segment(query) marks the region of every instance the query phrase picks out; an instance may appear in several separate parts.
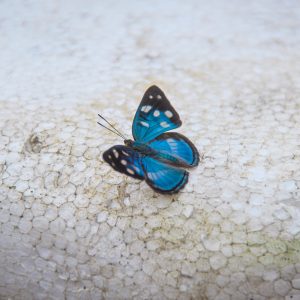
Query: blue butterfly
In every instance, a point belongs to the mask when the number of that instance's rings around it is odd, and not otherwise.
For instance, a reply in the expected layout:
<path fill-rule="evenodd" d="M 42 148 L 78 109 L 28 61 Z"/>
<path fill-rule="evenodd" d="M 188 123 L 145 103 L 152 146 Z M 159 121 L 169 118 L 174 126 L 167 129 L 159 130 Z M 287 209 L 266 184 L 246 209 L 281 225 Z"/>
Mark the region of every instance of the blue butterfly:
<path fill-rule="evenodd" d="M 146 91 L 138 108 L 133 121 L 132 129 L 132 133 L 134 140 L 127 139 L 108 122 L 124 139 L 124 145 L 116 145 L 104 152 L 103 159 L 112 166 L 115 170 L 137 179 L 146 180 L 147 184 L 156 191 L 160 193 L 176 193 L 184 187 L 188 181 L 189 173 L 184 169 L 197 166 L 199 162 L 199 154 L 196 148 L 190 140 L 183 135 L 175 132 L 164 133 L 170 130 L 180 127 L 182 123 L 178 114 L 164 94 L 157 86 L 151 86 Z M 100 114 L 99 116 L 107 122 Z"/>

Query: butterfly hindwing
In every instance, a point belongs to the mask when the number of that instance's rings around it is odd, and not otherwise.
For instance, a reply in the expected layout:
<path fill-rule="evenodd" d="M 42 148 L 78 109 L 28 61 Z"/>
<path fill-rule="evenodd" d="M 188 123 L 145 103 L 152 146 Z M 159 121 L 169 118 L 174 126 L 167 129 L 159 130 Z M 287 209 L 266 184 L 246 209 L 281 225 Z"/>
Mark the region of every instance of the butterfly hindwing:
<path fill-rule="evenodd" d="M 171 132 L 169 133 L 164 133 L 159 136 L 155 139 L 149 142 L 148 145 L 153 149 L 157 151 L 161 157 L 165 157 L 167 161 L 169 157 L 169 163 L 175 165 L 182 167 L 193 167 L 198 165 L 199 161 L 199 155 L 198 151 L 192 142 L 187 138 L 183 135 L 175 132 Z"/>
<path fill-rule="evenodd" d="M 139 106 L 135 115 L 132 128 L 132 133 L 135 140 L 141 142 L 148 142 L 152 140 L 164 132 L 168 131 L 175 128 L 178 128 L 182 123 L 178 114 L 164 94 L 161 89 L 156 86 L 152 86 L 147 89 Z"/>
<path fill-rule="evenodd" d="M 188 181 L 188 177 L 189 173 L 185 170 L 173 167 L 157 160 L 148 156 L 142 157 L 142 165 L 144 172 L 146 181 L 152 188 L 158 192 L 163 193 L 176 193 L 185 186 Z"/>
<path fill-rule="evenodd" d="M 138 152 L 134 150 L 129 147 L 122 145 L 115 145 L 103 153 L 103 159 L 112 166 L 115 170 L 137 179 L 144 179 L 144 173 L 143 169 L 141 165 L 141 156 Z"/>

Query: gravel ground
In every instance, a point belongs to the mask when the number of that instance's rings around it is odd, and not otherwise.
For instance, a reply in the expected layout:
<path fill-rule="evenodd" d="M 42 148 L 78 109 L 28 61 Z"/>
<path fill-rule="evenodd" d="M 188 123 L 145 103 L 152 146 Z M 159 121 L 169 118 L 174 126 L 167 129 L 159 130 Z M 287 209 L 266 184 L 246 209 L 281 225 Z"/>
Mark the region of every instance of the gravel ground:
<path fill-rule="evenodd" d="M 225 300 L 300 299 L 300 1 L 213 1 L 63 1 L 5 1 L 0 2 L 0 212 L 0 299 L 208 299 Z M 122 141 L 97 125 L 97 113 L 102 113 L 129 135 L 133 116 L 145 89 L 153 83 L 162 88 L 181 116 L 184 125 L 178 130 L 194 141 L 202 157 L 199 167 L 192 171 L 188 185 L 177 195 L 163 196 L 154 192 L 144 183 L 129 178 L 114 171 L 102 161 L 101 153 L 109 147 Z"/>

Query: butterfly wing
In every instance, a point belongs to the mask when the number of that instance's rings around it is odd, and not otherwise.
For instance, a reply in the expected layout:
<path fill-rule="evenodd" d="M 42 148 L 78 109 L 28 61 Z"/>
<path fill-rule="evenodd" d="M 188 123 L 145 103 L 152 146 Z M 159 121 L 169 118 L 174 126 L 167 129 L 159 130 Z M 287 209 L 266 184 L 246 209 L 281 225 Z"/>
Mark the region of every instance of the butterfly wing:
<path fill-rule="evenodd" d="M 146 182 L 156 191 L 160 193 L 176 193 L 185 186 L 188 181 L 188 172 L 182 169 L 177 168 L 173 167 L 155 159 L 148 156 L 142 157 L 142 166 L 144 171 L 145 177 Z"/>
<path fill-rule="evenodd" d="M 175 132 L 168 133 L 164 133 L 159 136 L 155 139 L 149 142 L 150 147 L 158 152 L 160 157 L 165 161 L 176 166 L 183 167 L 193 167 L 198 165 L 199 161 L 199 152 L 191 141 L 183 135 Z"/>
<path fill-rule="evenodd" d="M 138 152 L 134 150 L 129 147 L 122 145 L 115 145 L 103 153 L 103 159 L 112 166 L 115 170 L 137 179 L 144 179 L 144 172 L 141 163 L 141 156 Z"/>
<path fill-rule="evenodd" d="M 178 128 L 182 123 L 178 114 L 164 94 L 157 86 L 152 86 L 147 89 L 144 95 L 135 115 L 132 128 L 132 133 L 135 140 L 141 142 L 145 143 L 152 140 L 164 132 L 168 131 L 175 128 Z"/>

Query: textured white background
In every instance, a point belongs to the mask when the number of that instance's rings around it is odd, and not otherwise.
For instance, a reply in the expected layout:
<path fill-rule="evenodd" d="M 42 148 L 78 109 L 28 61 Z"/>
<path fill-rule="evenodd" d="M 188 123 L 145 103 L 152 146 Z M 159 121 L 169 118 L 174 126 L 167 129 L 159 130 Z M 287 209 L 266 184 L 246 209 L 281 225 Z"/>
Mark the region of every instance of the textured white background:
<path fill-rule="evenodd" d="M 249 299 L 300 299 L 300 29 L 300 5 L 299 1 L 77 1 L 7 1 L 0 1 L 0 184 L 0 299 Z M 194 141 L 202 155 L 202 161 L 197 169 L 191 172 L 190 181 L 182 193 L 175 196 L 159 196 L 144 183 L 130 179 L 113 171 L 102 162 L 101 153 L 113 144 L 122 142 L 96 125 L 97 113 L 101 112 L 129 135 L 133 115 L 146 88 L 154 83 L 162 88 L 180 114 L 183 124 L 181 131 Z"/>

